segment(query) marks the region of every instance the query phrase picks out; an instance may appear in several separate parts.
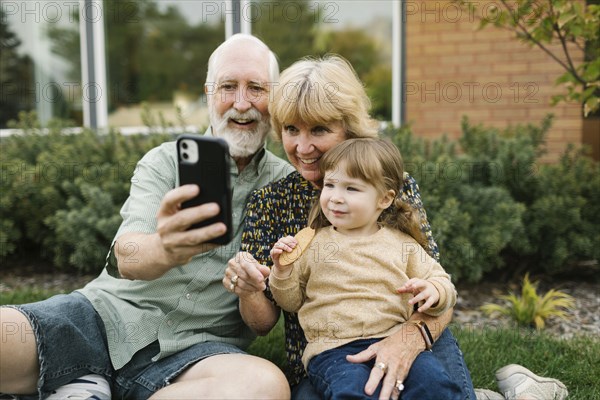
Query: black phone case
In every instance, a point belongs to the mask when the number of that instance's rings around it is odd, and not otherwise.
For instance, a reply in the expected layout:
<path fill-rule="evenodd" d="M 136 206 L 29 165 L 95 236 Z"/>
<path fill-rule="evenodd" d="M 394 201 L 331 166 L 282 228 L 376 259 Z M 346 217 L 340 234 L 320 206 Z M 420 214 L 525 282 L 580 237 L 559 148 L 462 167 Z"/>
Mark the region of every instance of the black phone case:
<path fill-rule="evenodd" d="M 229 153 L 227 143 L 222 139 L 212 137 L 189 135 L 180 135 L 177 140 L 178 167 L 180 185 L 189 184 L 197 184 L 200 188 L 200 194 L 196 197 L 181 204 L 183 208 L 196 206 L 210 202 L 217 202 L 220 207 L 220 212 L 217 216 L 193 225 L 188 229 L 193 229 L 206 226 L 218 222 L 223 222 L 227 227 L 227 231 L 224 235 L 208 242 L 222 245 L 230 242 L 232 238 L 232 232 L 231 199 L 232 195 L 229 170 Z M 184 138 L 198 143 L 198 161 L 193 163 L 185 159 L 182 155 L 181 142 Z"/>

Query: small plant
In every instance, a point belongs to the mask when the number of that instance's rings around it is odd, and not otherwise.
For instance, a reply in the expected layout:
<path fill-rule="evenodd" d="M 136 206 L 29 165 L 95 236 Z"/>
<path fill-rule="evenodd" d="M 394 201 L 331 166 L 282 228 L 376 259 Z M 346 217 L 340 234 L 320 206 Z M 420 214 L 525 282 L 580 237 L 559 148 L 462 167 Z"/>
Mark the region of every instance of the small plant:
<path fill-rule="evenodd" d="M 537 293 L 537 288 L 538 282 L 531 282 L 527 273 L 523 281 L 521 296 L 513 294 L 499 296 L 500 299 L 509 302 L 505 305 L 487 303 L 480 308 L 488 315 L 501 314 L 512 318 L 521 326 L 535 327 L 538 331 L 545 327 L 545 320 L 551 317 L 555 317 L 565 319 L 569 318 L 568 311 L 573 309 L 575 304 L 573 297 L 561 291 L 552 289 L 542 296 Z"/>

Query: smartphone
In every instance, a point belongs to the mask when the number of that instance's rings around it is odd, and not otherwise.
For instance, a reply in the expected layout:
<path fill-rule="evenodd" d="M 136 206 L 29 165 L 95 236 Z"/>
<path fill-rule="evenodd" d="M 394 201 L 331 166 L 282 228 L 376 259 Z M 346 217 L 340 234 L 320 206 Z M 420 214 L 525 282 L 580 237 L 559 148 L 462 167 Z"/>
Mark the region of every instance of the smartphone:
<path fill-rule="evenodd" d="M 198 196 L 183 203 L 181 207 L 186 208 L 210 202 L 215 202 L 219 204 L 220 210 L 219 215 L 193 225 L 188 229 L 193 229 L 210 225 L 217 222 L 223 222 L 227 228 L 226 234 L 208 242 L 222 245 L 230 242 L 232 238 L 232 211 L 231 202 L 232 194 L 230 182 L 230 157 L 227 143 L 222 139 L 213 137 L 189 135 L 185 134 L 178 137 L 176 143 L 178 158 L 178 171 L 180 185 L 189 184 L 196 184 L 201 188 Z"/>

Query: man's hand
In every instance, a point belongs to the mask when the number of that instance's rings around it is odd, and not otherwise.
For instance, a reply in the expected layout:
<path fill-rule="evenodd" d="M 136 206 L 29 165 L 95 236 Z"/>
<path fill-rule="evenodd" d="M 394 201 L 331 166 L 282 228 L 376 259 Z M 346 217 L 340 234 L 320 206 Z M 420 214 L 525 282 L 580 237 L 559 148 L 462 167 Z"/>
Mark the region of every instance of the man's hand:
<path fill-rule="evenodd" d="M 204 227 L 191 230 L 186 230 L 192 225 L 218 215 L 219 207 L 217 203 L 208 203 L 198 206 L 184 209 L 180 208 L 182 203 L 193 198 L 198 195 L 200 188 L 196 185 L 184 185 L 168 192 L 163 199 L 157 214 L 157 232 L 160 238 L 161 245 L 167 258 L 166 263 L 172 265 L 179 265 L 188 263 L 194 255 L 214 249 L 217 245 L 204 243 L 223 235 L 226 231 L 226 225 L 220 222 Z"/>
<path fill-rule="evenodd" d="M 124 278 L 147 280 L 155 279 L 163 275 L 168 271 L 176 266 L 188 263 L 194 255 L 214 249 L 218 245 L 206 243 L 207 241 L 218 237 L 224 234 L 226 230 L 225 224 L 219 222 L 205 227 L 188 230 L 191 225 L 215 216 L 220 212 L 217 203 L 209 203 L 194 207 L 182 209 L 180 204 L 198 195 L 200 188 L 196 185 L 185 185 L 167 192 L 161 202 L 156 216 L 157 224 L 157 232 L 150 234 L 131 232 L 123 234 L 117 238 L 117 244 L 114 248 L 118 264 L 119 272 Z M 135 253 L 131 252 L 131 247 L 135 248 Z M 135 258 L 135 262 L 130 261 Z"/>

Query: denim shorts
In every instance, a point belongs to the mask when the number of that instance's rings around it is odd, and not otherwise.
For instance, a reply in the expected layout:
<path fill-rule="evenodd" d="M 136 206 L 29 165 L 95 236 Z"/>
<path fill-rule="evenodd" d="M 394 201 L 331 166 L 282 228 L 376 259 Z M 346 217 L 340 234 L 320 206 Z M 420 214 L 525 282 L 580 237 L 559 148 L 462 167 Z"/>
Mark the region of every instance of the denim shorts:
<path fill-rule="evenodd" d="M 160 389 L 168 385 L 188 367 L 213 355 L 234 353 L 245 354 L 245 352 L 232 345 L 216 342 L 205 342 L 194 345 L 178 353 L 154 362 L 150 360 L 159 352 L 159 343 L 155 342 L 135 354 L 130 362 L 116 372 L 113 368 L 108 353 L 107 340 L 103 322 L 87 298 L 79 293 L 75 292 L 67 295 L 58 295 L 44 301 L 12 307 L 22 312 L 30 321 L 36 341 L 40 366 L 40 378 L 38 382 L 38 396 L 23 396 L 24 399 L 45 398 L 57 388 L 81 376 L 92 373 L 103 375 L 111 384 L 113 399 L 146 399 Z"/>

